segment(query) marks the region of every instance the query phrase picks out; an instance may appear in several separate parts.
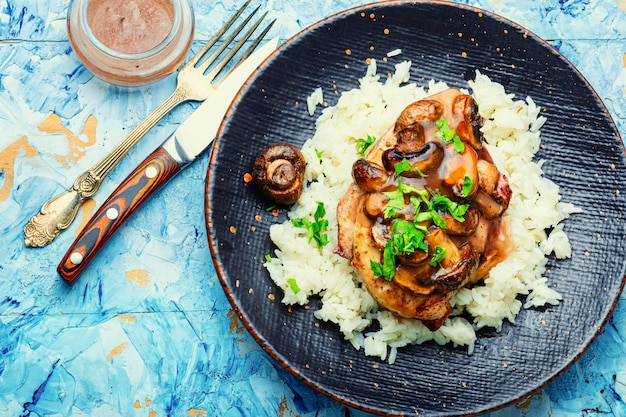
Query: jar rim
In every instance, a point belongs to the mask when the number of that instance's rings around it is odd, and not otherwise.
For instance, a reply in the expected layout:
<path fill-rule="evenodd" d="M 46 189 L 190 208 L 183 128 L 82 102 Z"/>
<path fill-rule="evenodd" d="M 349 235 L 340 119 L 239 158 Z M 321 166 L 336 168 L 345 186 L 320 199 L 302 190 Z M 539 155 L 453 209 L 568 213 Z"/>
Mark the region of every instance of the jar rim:
<path fill-rule="evenodd" d="M 85 34 L 91 43 L 102 52 L 112 57 L 127 60 L 141 60 L 152 56 L 163 50 L 166 46 L 172 42 L 176 35 L 181 22 L 181 9 L 180 0 L 170 0 L 174 9 L 172 25 L 168 35 L 160 43 L 145 51 L 133 53 L 122 52 L 114 49 L 107 46 L 98 39 L 93 32 L 89 23 L 87 15 L 87 9 L 89 4 L 89 0 L 83 0 L 80 5 L 79 18 L 84 29 Z"/>
<path fill-rule="evenodd" d="M 96 30 L 88 34 L 83 17 L 88 0 L 70 0 L 66 22 L 70 44 L 78 59 L 95 77 L 114 85 L 125 87 L 136 87 L 153 83 L 173 73 L 182 63 L 192 44 L 195 25 L 193 8 L 189 0 L 170 0 L 176 8 L 178 18 L 172 24 L 172 39 L 165 39 L 160 45 L 138 53 L 126 53 L 94 43 Z"/>

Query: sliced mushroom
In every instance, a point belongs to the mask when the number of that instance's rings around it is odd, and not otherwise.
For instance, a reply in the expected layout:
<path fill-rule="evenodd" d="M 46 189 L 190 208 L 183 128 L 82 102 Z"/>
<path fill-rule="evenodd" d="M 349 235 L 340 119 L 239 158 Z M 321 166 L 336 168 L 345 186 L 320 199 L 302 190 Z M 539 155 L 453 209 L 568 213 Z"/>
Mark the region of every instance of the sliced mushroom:
<path fill-rule="evenodd" d="M 479 183 L 479 185 L 487 194 L 492 195 L 494 192 L 498 183 L 500 173 L 497 167 L 492 163 L 482 159 L 477 160 L 477 168 Z"/>
<path fill-rule="evenodd" d="M 443 184 L 451 190 L 453 194 L 461 200 L 470 200 L 474 195 L 478 188 L 477 153 L 473 148 L 466 146 L 463 152 L 455 152 L 453 143 L 445 145 L 446 159 L 445 165 L 446 171 L 443 177 Z M 468 192 L 464 186 L 467 179 L 470 181 L 471 187 Z"/>
<path fill-rule="evenodd" d="M 421 295 L 426 295 L 430 294 L 435 290 L 435 286 L 430 277 L 436 272 L 437 268 L 429 265 L 428 262 L 423 262 L 422 264 L 413 266 L 401 265 L 396 268 L 396 272 L 393 279 L 393 282 L 400 287 L 414 294 Z"/>
<path fill-rule="evenodd" d="M 458 221 L 450 214 L 446 212 L 439 214 L 445 223 L 445 230 L 448 235 L 455 236 L 461 236 L 466 237 L 472 235 L 476 230 L 479 223 L 480 215 L 478 209 L 474 207 L 470 207 L 465 214 L 463 222 Z"/>
<path fill-rule="evenodd" d="M 261 151 L 255 160 L 252 171 L 253 182 L 259 191 L 269 199 L 276 203 L 289 205 L 295 203 L 302 193 L 304 182 L 304 175 L 306 164 L 304 157 L 298 148 L 288 143 L 276 143 L 265 148 Z"/>
<path fill-rule="evenodd" d="M 404 208 L 396 211 L 396 215 L 395 217 L 403 219 L 408 221 L 413 222 L 415 218 L 415 208 L 412 203 L 408 202 L 410 203 L 405 204 Z"/>
<path fill-rule="evenodd" d="M 385 168 L 390 171 L 395 170 L 395 166 L 405 160 L 411 165 L 412 170 L 403 172 L 399 175 L 406 177 L 416 178 L 438 168 L 443 160 L 444 154 L 442 146 L 437 142 L 428 142 L 416 150 L 403 152 L 397 148 L 391 148 L 386 150 L 382 156 L 382 161 Z"/>
<path fill-rule="evenodd" d="M 380 192 L 373 192 L 368 194 L 366 198 L 365 197 L 364 208 L 363 206 L 365 212 L 369 217 L 374 219 L 382 217 L 384 208 L 389 199 L 387 196 Z"/>
<path fill-rule="evenodd" d="M 463 258 L 458 248 L 455 244 L 445 232 L 444 229 L 434 226 L 429 229 L 429 231 L 425 238 L 433 253 L 438 246 L 445 250 L 445 255 L 439 263 L 443 269 L 451 267 Z"/>
<path fill-rule="evenodd" d="M 482 159 L 479 159 L 477 163 L 477 168 L 480 188 L 497 202 L 501 204 L 504 210 L 507 208 L 512 194 L 507 177 L 499 171 L 497 167 L 492 163 Z"/>
<path fill-rule="evenodd" d="M 378 220 L 372 225 L 371 230 L 371 236 L 373 241 L 380 250 L 384 249 L 388 241 L 391 237 L 391 232 L 388 225 L 384 224 Z"/>
<path fill-rule="evenodd" d="M 443 258 L 439 263 L 440 269 L 431 278 L 438 290 L 445 292 L 452 291 L 465 284 L 478 265 L 479 257 L 478 253 L 472 248 L 471 244 L 463 244 L 460 248 L 456 246 L 453 240 L 445 233 L 443 229 L 436 227 L 432 227 L 425 238 L 434 252 L 436 247 L 440 247 L 445 251 Z"/>
<path fill-rule="evenodd" d="M 458 289 L 459 288 L 466 284 L 478 266 L 479 258 L 479 254 L 474 250 L 470 244 L 466 243 L 459 250 L 459 259 L 451 266 L 441 270 L 434 275 L 433 281 L 437 289 L 445 292 Z"/>
<path fill-rule="evenodd" d="M 425 140 L 424 127 L 418 123 L 414 123 L 406 127 L 396 133 L 396 143 L 395 147 L 402 151 L 409 151 L 417 149 L 425 144 Z"/>
<path fill-rule="evenodd" d="M 505 210 L 504 206 L 493 198 L 483 190 L 479 188 L 474 197 L 474 202 L 484 217 L 488 219 L 493 219 L 501 215 Z"/>
<path fill-rule="evenodd" d="M 474 149 L 478 150 L 483 147 L 483 138 L 482 133 L 480 130 L 483 124 L 483 120 L 478 111 L 478 107 L 472 96 L 463 94 L 457 96 L 454 100 L 452 106 L 452 111 L 455 116 L 463 116 L 455 129 L 458 136 L 465 142 L 471 145 Z"/>
<path fill-rule="evenodd" d="M 418 122 L 424 122 L 426 121 L 433 122 L 441 118 L 443 111 L 443 106 L 439 101 L 433 100 L 423 99 L 408 105 L 400 114 L 395 124 L 394 133 L 397 133 L 408 126 Z"/>
<path fill-rule="evenodd" d="M 416 250 L 409 254 L 402 254 L 397 256 L 398 262 L 403 265 L 414 267 L 425 264 L 429 264 L 425 262 L 429 257 L 429 251 L 422 250 L 417 248 Z M 427 282 L 428 280 L 424 281 Z"/>
<path fill-rule="evenodd" d="M 367 192 L 374 192 L 382 189 L 387 186 L 392 176 L 390 176 L 384 168 L 365 159 L 361 158 L 353 164 L 352 171 L 353 179 L 360 189 Z"/>

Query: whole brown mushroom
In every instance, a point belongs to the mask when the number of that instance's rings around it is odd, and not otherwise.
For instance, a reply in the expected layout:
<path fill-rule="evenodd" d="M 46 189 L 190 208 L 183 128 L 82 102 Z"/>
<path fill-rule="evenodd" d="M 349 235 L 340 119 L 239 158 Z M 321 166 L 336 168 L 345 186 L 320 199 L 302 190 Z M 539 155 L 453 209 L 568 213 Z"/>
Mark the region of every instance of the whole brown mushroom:
<path fill-rule="evenodd" d="M 252 171 L 252 178 L 253 182 L 257 188 L 265 197 L 278 204 L 290 205 L 296 202 L 300 196 L 302 192 L 304 184 L 304 176 L 306 165 L 304 157 L 298 148 L 288 143 L 280 143 L 273 144 L 263 149 L 258 155 L 254 163 Z"/>

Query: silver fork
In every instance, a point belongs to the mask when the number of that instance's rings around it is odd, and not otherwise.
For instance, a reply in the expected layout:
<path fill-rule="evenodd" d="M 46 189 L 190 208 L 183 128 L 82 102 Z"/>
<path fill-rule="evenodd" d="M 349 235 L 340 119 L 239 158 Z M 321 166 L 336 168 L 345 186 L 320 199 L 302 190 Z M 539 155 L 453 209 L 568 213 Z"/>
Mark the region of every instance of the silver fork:
<path fill-rule="evenodd" d="M 225 70 L 226 66 L 230 63 L 238 52 L 250 38 L 266 16 L 267 11 L 252 25 L 222 58 L 218 59 L 248 24 L 260 7 L 256 7 L 210 55 L 203 60 L 211 48 L 215 46 L 221 37 L 229 30 L 252 1 L 248 0 L 212 38 L 180 70 L 177 77 L 177 85 L 172 94 L 128 134 L 126 138 L 106 155 L 103 159 L 78 177 L 71 188 L 45 202 L 39 212 L 28 221 L 24 228 L 24 238 L 26 246 L 35 247 L 43 247 L 50 243 L 73 222 L 82 203 L 97 192 L 103 180 L 135 144 L 163 117 L 179 104 L 188 101 L 202 101 L 209 97 L 219 83 L 238 65 L 249 56 L 267 34 L 274 22 L 270 22 L 246 50 Z"/>

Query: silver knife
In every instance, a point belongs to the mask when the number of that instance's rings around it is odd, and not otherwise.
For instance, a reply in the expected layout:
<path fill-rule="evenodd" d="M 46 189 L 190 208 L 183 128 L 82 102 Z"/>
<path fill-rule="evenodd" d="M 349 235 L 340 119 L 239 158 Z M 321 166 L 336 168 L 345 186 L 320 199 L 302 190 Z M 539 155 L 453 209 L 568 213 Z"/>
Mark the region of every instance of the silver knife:
<path fill-rule="evenodd" d="M 213 142 L 227 109 L 244 82 L 271 53 L 276 50 L 278 39 L 276 38 L 267 42 L 238 66 L 222 81 L 213 94 L 214 100 L 209 99 L 199 106 L 185 122 L 132 172 L 112 193 L 84 227 L 61 261 L 57 269 L 62 278 L 69 282 L 73 282 L 85 268 L 89 262 L 121 225 L 146 199 L 194 160 Z"/>

